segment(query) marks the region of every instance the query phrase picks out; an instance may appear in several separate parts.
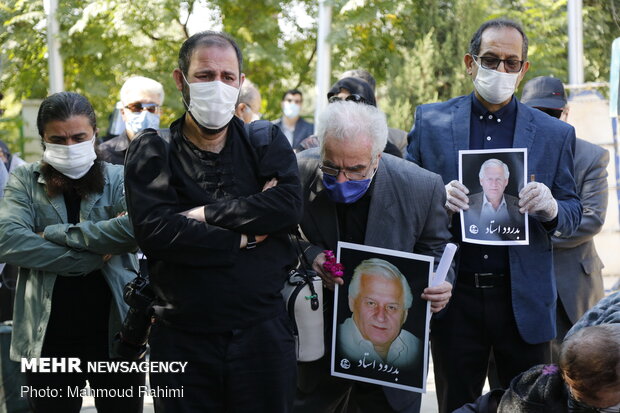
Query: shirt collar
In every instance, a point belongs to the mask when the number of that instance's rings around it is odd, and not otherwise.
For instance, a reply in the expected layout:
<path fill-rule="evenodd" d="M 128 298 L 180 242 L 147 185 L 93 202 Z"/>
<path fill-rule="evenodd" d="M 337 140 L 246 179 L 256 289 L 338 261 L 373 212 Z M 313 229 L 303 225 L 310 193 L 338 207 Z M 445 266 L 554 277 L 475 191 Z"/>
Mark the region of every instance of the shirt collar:
<path fill-rule="evenodd" d="M 516 116 L 517 106 L 517 102 L 515 96 L 513 95 L 509 103 L 497 111 L 493 112 L 488 111 L 478 99 L 472 91 L 471 95 L 472 105 L 472 115 L 476 117 L 480 117 L 481 116 L 485 118 L 491 115 L 495 118 L 501 119 L 507 116 Z"/>
<path fill-rule="evenodd" d="M 487 206 L 487 205 L 493 208 L 492 204 L 489 202 L 485 194 L 483 192 L 483 208 Z M 506 205 L 505 197 L 503 196 L 502 195 L 502 200 L 497 210 L 498 210 L 504 206 Z"/>

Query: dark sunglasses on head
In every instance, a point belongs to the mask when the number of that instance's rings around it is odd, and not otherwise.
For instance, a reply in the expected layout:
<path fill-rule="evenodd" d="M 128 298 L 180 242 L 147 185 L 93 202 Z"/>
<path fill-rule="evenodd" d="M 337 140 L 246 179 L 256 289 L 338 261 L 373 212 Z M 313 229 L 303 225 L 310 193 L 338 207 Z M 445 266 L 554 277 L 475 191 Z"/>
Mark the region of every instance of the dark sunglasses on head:
<path fill-rule="evenodd" d="M 356 103 L 359 103 L 368 104 L 367 100 L 361 96 L 357 94 L 352 94 L 343 99 L 337 95 L 331 96 L 328 100 L 329 103 L 333 103 L 335 102 L 344 100 L 345 101 L 352 101 Z"/>
<path fill-rule="evenodd" d="M 130 110 L 132 112 L 138 113 L 144 111 L 142 110 L 146 110 L 152 113 L 155 113 L 159 107 L 160 106 L 154 103 L 148 103 L 134 102 L 125 106 L 125 108 Z"/>

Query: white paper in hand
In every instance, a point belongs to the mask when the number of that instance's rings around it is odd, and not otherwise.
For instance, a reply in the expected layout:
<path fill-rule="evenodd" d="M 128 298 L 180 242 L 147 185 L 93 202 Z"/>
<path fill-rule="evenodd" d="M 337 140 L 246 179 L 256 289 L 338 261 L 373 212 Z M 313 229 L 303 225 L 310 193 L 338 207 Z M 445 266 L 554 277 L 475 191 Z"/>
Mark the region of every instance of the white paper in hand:
<path fill-rule="evenodd" d="M 445 248 L 438 266 L 430 286 L 433 287 L 437 286 L 443 283 L 445 280 L 455 254 L 458 248 L 454 243 L 448 243 Z"/>

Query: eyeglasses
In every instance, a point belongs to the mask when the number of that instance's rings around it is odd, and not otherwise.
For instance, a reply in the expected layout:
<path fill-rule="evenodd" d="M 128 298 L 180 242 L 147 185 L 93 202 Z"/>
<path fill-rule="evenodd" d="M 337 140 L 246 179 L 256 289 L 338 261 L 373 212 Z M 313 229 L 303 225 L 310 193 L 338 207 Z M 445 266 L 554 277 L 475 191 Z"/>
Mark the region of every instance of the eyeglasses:
<path fill-rule="evenodd" d="M 475 59 L 479 58 L 482 66 L 487 69 L 496 70 L 503 61 L 506 72 L 510 73 L 514 73 L 519 72 L 522 68 L 524 62 L 523 60 L 505 59 L 500 59 L 495 57 L 487 56 L 482 56 L 472 55 Z"/>
<path fill-rule="evenodd" d="M 336 95 L 331 96 L 328 100 L 329 103 L 333 103 L 339 101 L 352 101 L 356 103 L 359 103 L 368 104 L 367 100 L 363 97 L 357 94 L 352 94 L 343 99 L 340 97 Z"/>
<path fill-rule="evenodd" d="M 352 171 L 348 171 L 344 169 L 335 168 L 327 166 L 320 164 L 319 168 L 323 173 L 332 177 L 337 178 L 341 171 L 347 179 L 352 181 L 365 179 L 368 174 L 374 160 L 371 158 L 369 166 L 364 169 L 367 169 L 365 173 L 358 172 Z"/>
<path fill-rule="evenodd" d="M 159 107 L 160 106 L 154 103 L 148 103 L 134 102 L 125 106 L 125 108 L 129 109 L 130 111 L 135 113 L 139 113 L 145 110 L 149 111 L 151 113 L 155 113 L 158 109 Z"/>
<path fill-rule="evenodd" d="M 597 408 L 589 405 L 583 402 L 576 400 L 569 391 L 568 406 L 568 412 L 571 413 L 620 413 L 620 407 L 617 406 L 604 408 Z"/>

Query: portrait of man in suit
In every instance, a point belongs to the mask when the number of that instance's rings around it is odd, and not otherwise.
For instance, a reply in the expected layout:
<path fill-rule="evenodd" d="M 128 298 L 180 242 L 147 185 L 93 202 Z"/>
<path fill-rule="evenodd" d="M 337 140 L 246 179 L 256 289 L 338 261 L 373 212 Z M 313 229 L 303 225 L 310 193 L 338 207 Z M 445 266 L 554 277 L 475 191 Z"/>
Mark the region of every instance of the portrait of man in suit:
<path fill-rule="evenodd" d="M 401 369 L 410 366 L 418 356 L 422 348 L 420 340 L 411 333 L 402 328 L 408 316 L 408 311 L 412 304 L 413 296 L 406 278 L 397 267 L 387 261 L 375 257 L 362 261 L 355 269 L 348 290 L 348 302 L 352 315 L 338 327 L 338 345 L 342 355 L 355 362 L 364 358 L 371 361 L 379 361 Z"/>
<path fill-rule="evenodd" d="M 479 169 L 478 178 L 482 191 L 471 195 L 469 199 L 469 209 L 463 211 L 463 219 L 466 238 L 472 238 L 476 240 L 501 241 L 525 239 L 524 215 L 519 212 L 518 197 L 505 193 L 510 177 L 510 171 L 508 165 L 499 159 L 489 158 L 483 162 Z"/>

